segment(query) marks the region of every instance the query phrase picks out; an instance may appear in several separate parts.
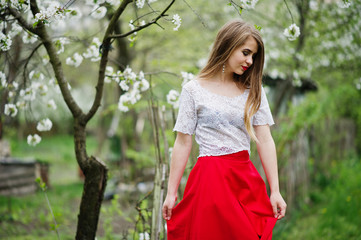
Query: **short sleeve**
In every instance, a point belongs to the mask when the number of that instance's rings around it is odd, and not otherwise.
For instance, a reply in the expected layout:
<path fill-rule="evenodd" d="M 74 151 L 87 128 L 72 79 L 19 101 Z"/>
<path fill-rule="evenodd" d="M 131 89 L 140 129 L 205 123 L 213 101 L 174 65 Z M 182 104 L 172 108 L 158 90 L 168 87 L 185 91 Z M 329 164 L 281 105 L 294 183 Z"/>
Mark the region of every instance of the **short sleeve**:
<path fill-rule="evenodd" d="M 253 125 L 268 125 L 270 126 L 274 124 L 274 122 L 269 105 L 264 88 L 262 86 L 261 101 L 260 107 L 259 109 L 253 117 Z"/>
<path fill-rule="evenodd" d="M 180 97 L 179 102 L 179 109 L 176 123 L 173 129 L 173 131 L 181 132 L 186 134 L 193 135 L 195 131 L 197 123 L 197 116 L 196 111 L 195 102 L 191 94 L 183 87 Z"/>

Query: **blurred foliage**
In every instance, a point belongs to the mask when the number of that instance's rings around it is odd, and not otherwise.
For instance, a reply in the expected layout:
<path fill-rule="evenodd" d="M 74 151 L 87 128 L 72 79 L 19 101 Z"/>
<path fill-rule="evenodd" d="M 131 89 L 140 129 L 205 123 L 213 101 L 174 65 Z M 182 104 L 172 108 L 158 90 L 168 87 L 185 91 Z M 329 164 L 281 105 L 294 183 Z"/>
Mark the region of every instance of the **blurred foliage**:
<path fill-rule="evenodd" d="M 319 199 L 313 205 L 305 205 L 300 209 L 294 213 L 294 217 L 286 222 L 280 222 L 276 229 L 274 236 L 278 239 L 284 240 L 289 239 L 311 239 L 337 240 L 350 239 L 357 240 L 361 239 L 361 232 L 359 226 L 361 226 L 361 191 L 360 187 L 361 177 L 359 173 L 361 170 L 361 159 L 357 159 L 353 158 L 339 162 L 333 162 L 330 168 L 332 182 L 323 190 L 313 191 L 314 199 Z"/>

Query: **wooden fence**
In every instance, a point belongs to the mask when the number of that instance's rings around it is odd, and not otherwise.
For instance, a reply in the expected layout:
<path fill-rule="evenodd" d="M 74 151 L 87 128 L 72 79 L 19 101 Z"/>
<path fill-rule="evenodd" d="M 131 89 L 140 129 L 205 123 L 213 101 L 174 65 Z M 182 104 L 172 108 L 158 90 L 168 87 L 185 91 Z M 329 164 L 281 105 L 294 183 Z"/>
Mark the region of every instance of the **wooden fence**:
<path fill-rule="evenodd" d="M 35 180 L 39 177 L 49 186 L 48 173 L 48 164 L 42 163 L 34 160 L 26 161 L 22 161 L 18 159 L 10 158 L 0 158 L 0 195 L 5 196 L 16 196 L 28 194 L 35 192 L 37 189 L 37 184 Z"/>

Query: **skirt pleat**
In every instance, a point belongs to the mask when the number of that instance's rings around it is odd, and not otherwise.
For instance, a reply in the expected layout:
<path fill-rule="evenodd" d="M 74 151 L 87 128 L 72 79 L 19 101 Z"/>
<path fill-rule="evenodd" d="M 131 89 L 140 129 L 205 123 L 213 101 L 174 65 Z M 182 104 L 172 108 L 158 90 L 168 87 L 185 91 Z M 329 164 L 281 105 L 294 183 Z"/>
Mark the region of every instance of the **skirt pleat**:
<path fill-rule="evenodd" d="M 272 239 L 272 230 L 277 220 L 273 215 L 272 207 L 267 193 L 265 184 L 254 165 L 249 159 L 248 151 L 243 151 L 232 154 L 219 156 L 211 156 L 199 157 L 189 176 L 184 193 L 184 198 L 173 208 L 171 219 L 167 221 L 167 240 L 218 240 L 222 239 L 243 240 L 268 240 Z"/>

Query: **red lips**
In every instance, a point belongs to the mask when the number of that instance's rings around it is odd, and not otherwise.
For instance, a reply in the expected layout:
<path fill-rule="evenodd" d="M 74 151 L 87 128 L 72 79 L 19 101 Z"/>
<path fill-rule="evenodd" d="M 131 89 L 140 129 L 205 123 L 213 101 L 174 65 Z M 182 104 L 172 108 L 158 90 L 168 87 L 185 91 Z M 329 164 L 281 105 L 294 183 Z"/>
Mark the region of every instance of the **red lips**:
<path fill-rule="evenodd" d="M 248 68 L 249 67 L 242 66 L 242 67 L 245 72 Z"/>

